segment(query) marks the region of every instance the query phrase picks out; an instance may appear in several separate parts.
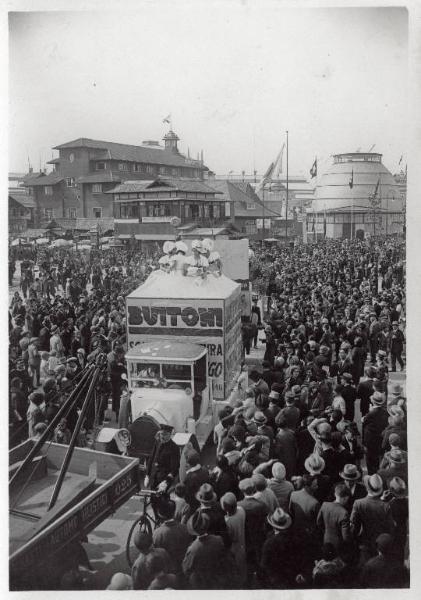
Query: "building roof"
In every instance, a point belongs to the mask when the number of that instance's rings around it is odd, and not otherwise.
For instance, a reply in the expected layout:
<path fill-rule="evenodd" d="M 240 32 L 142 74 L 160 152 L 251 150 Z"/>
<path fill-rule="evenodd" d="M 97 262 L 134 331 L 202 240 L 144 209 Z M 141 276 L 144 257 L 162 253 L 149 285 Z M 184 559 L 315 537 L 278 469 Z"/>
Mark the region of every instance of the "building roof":
<path fill-rule="evenodd" d="M 199 180 L 195 180 L 168 178 L 158 178 L 151 181 L 142 180 L 126 181 L 122 183 L 106 193 L 114 194 L 143 192 L 152 191 L 150 192 L 167 191 L 170 187 L 173 191 L 214 194 L 220 194 L 222 193 Z"/>
<path fill-rule="evenodd" d="M 8 195 L 9 199 L 11 198 L 25 208 L 29 209 L 34 208 L 36 207 L 35 202 L 33 196 L 28 195 L 27 193 L 22 193 L 16 192 L 12 191 L 14 192 L 9 192 Z"/>
<path fill-rule="evenodd" d="M 149 147 L 124 144 L 90 139 L 88 138 L 80 138 L 54 147 L 56 150 L 71 148 L 78 148 L 83 147 L 101 150 L 104 151 L 93 158 L 96 160 L 107 159 L 152 164 L 164 165 L 177 167 L 179 166 L 196 168 L 202 170 L 208 170 L 208 168 L 199 161 L 186 158 L 185 156 L 170 149 L 166 149 L 161 147 Z"/>
<path fill-rule="evenodd" d="M 204 346 L 185 341 L 180 342 L 168 340 L 156 340 L 158 341 L 144 342 L 137 345 L 128 351 L 125 358 L 128 359 L 140 359 L 153 357 L 154 360 L 158 361 L 162 359 L 166 359 L 195 360 L 201 357 L 206 351 Z"/>
<path fill-rule="evenodd" d="M 25 182 L 25 186 L 31 186 L 29 187 L 40 186 L 44 186 L 55 185 L 59 183 L 64 180 L 63 176 L 54 172 L 47 175 L 39 175 L 32 178 L 28 178 Z"/>
<path fill-rule="evenodd" d="M 265 217 L 269 218 L 280 214 L 272 209 L 266 204 L 264 206 L 262 201 L 255 192 L 249 182 L 241 182 L 226 180 L 213 180 L 211 184 L 213 188 L 220 190 L 226 200 L 234 203 L 234 217 L 246 217 L 252 219 Z"/>

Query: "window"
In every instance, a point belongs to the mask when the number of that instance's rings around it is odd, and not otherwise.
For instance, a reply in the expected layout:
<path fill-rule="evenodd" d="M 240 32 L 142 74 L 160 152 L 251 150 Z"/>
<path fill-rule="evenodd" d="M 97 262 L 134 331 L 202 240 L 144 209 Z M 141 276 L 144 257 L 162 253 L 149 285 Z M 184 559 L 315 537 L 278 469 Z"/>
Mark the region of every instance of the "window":
<path fill-rule="evenodd" d="M 177 168 L 172 168 L 172 175 L 174 176 L 178 176 L 179 174 L 179 169 Z"/>
<path fill-rule="evenodd" d="M 166 173 L 166 168 L 164 166 L 160 166 L 162 167 L 159 167 L 159 173 L 163 175 Z"/>
<path fill-rule="evenodd" d="M 46 220 L 50 220 L 54 219 L 54 209 L 50 208 L 45 208 L 44 211 L 44 216 Z"/>
<path fill-rule="evenodd" d="M 102 185 L 101 183 L 97 183 L 92 185 L 92 192 L 93 194 L 102 193 Z"/>
<path fill-rule="evenodd" d="M 53 195 L 53 187 L 51 186 L 46 186 L 45 185 L 44 190 L 45 195 L 49 195 L 49 196 Z"/>
<path fill-rule="evenodd" d="M 100 207 L 95 207 L 91 210 L 93 210 L 93 217 L 96 218 L 102 218 L 102 208 Z"/>
<path fill-rule="evenodd" d="M 75 219 L 76 217 L 76 208 L 70 208 L 69 210 L 69 214 L 70 218 Z"/>
<path fill-rule="evenodd" d="M 230 202 L 226 202 L 225 205 L 225 215 L 226 217 L 230 217 L 231 207 Z"/>
<path fill-rule="evenodd" d="M 33 195 L 34 193 L 34 188 L 32 187 L 28 187 L 28 193 L 29 195 Z"/>
<path fill-rule="evenodd" d="M 146 172 L 150 174 L 153 174 L 154 172 L 154 167 L 151 165 L 147 165 L 146 168 Z"/>
<path fill-rule="evenodd" d="M 142 165 L 140 164 L 133 164 L 133 172 L 141 172 L 142 170 Z"/>
<path fill-rule="evenodd" d="M 75 178 L 73 177 L 66 177 L 66 183 L 67 187 L 74 187 L 75 185 Z"/>
<path fill-rule="evenodd" d="M 105 170 L 106 168 L 106 163 L 104 162 L 97 162 L 96 165 L 96 170 Z"/>
<path fill-rule="evenodd" d="M 255 204 L 253 203 L 247 203 L 246 205 L 246 209 L 249 210 L 254 210 L 255 208 Z"/>
<path fill-rule="evenodd" d="M 118 170 L 121 171 L 128 171 L 129 169 L 128 170 L 128 165 L 125 163 L 119 163 L 118 166 Z"/>

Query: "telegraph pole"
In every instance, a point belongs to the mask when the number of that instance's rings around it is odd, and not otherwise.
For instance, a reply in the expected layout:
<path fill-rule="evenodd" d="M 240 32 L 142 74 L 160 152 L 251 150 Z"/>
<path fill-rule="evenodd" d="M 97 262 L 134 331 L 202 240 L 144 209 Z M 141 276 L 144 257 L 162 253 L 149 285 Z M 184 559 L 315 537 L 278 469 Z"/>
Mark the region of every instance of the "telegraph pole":
<path fill-rule="evenodd" d="M 289 158 L 288 151 L 289 153 L 288 136 L 288 129 L 286 132 L 286 173 L 287 177 L 286 182 L 286 195 L 285 218 L 285 227 L 286 231 L 285 235 L 286 237 L 286 241 L 288 238 L 288 208 L 289 186 L 289 161 L 288 163 Z"/>

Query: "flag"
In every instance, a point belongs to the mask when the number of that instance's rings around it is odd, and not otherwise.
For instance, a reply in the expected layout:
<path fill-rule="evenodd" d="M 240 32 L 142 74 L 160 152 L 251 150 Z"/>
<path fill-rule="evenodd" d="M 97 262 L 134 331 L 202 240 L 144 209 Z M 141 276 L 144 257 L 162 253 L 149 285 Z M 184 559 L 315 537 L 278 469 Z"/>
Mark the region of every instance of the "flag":
<path fill-rule="evenodd" d="M 171 114 L 168 115 L 168 116 L 163 119 L 163 123 L 166 123 L 171 124 Z"/>
<path fill-rule="evenodd" d="M 399 166 L 401 164 L 403 159 L 403 155 L 402 154 L 399 160 L 399 164 L 398 162 Z"/>
<path fill-rule="evenodd" d="M 313 215 L 312 230 L 313 235 L 315 232 L 315 214 L 313 210 Z"/>
<path fill-rule="evenodd" d="M 371 203 L 373 206 L 378 204 L 377 197 L 379 189 L 380 182 L 380 178 L 379 178 L 376 184 L 374 192 L 370 198 Z"/>
<path fill-rule="evenodd" d="M 352 170 L 351 177 L 349 181 L 349 186 L 351 190 L 353 187 L 353 168 Z"/>
<path fill-rule="evenodd" d="M 317 176 L 317 157 L 316 157 L 312 166 L 310 170 L 311 179 Z"/>
<path fill-rule="evenodd" d="M 263 177 L 257 185 L 255 191 L 257 193 L 263 189 L 267 182 L 271 180 L 275 164 L 272 162 L 269 166 Z"/>

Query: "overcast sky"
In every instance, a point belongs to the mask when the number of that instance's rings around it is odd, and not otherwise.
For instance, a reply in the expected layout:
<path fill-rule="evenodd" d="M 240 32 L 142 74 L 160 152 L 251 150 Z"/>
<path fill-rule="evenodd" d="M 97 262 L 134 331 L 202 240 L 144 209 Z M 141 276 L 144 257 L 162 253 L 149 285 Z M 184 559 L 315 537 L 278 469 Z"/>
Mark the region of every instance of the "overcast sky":
<path fill-rule="evenodd" d="M 81 137 L 135 144 L 147 139 L 161 139 L 168 127 L 161 122 L 170 113 L 184 153 L 189 148 L 193 157 L 203 148 L 206 165 L 220 175 L 233 171 L 262 172 L 275 157 L 288 129 L 290 144 L 290 173 L 307 173 L 316 154 L 322 164 L 333 153 L 368 149 L 374 144 L 389 169 L 396 170 L 400 156 L 406 152 L 407 80 L 407 10 L 390 8 L 337 9 L 287 9 L 268 1 L 259 4 L 216 2 L 194 4 L 187 2 L 140 4 L 138 12 L 67 12 L 11 13 L 9 20 L 10 45 L 9 94 L 9 170 L 26 171 L 28 155 L 35 170 L 52 157 L 51 147 Z"/>

